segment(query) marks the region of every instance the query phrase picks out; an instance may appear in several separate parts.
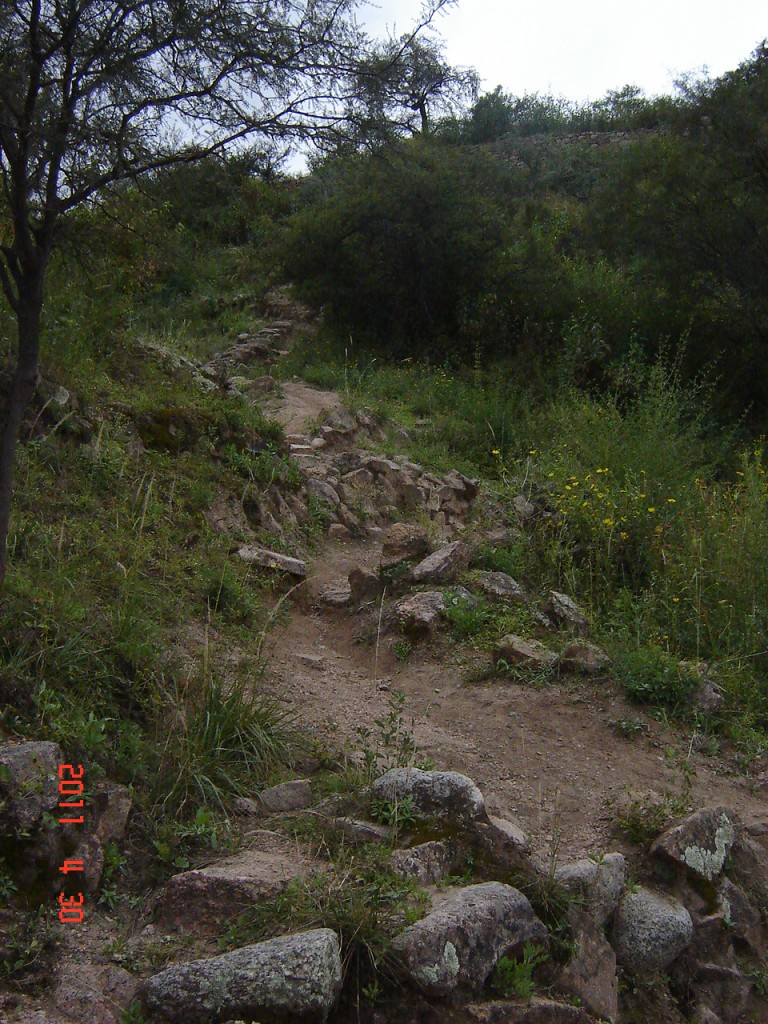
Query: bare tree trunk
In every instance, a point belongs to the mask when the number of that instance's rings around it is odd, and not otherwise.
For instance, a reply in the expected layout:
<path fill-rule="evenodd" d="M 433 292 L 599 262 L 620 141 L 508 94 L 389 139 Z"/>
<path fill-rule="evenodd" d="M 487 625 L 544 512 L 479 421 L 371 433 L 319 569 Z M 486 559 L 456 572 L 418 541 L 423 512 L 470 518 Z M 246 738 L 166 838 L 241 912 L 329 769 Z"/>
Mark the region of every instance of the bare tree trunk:
<path fill-rule="evenodd" d="M 8 392 L 0 442 L 0 588 L 5 580 L 7 561 L 7 541 L 10 523 L 10 514 L 13 492 L 13 468 L 23 418 L 31 400 L 37 381 L 39 353 L 40 323 L 42 310 L 44 266 L 38 268 L 23 281 L 17 312 L 18 346 L 16 369 Z"/>

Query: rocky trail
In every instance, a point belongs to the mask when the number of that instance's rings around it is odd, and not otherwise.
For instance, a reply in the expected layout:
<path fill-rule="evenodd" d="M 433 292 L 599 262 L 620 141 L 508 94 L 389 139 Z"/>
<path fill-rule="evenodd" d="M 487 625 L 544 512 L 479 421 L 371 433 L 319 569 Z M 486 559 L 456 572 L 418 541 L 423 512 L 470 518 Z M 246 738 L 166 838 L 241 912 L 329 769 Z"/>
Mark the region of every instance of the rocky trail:
<path fill-rule="evenodd" d="M 330 743 L 359 744 L 358 731 L 386 714 L 391 692 L 404 692 L 407 724 L 412 723 L 419 752 L 440 767 L 464 772 L 479 784 L 493 813 L 521 821 L 541 859 L 595 855 L 620 841 L 615 824 L 617 810 L 629 795 L 679 793 L 683 785 L 680 758 L 692 782 L 691 801 L 696 806 L 725 803 L 743 816 L 767 820 L 764 794 L 721 758 L 696 751 L 694 736 L 670 729 L 627 702 L 607 672 L 596 679 L 566 674 L 545 685 L 518 683 L 495 677 L 474 683 L 472 675 L 488 658 L 470 650 L 458 665 L 456 647 L 434 633 L 414 642 L 412 654 L 403 662 L 396 657 L 397 630 L 374 636 L 374 620 L 398 602 L 396 595 L 374 593 L 358 603 L 358 610 L 328 608 L 321 595 L 345 585 L 351 572 L 361 569 L 372 575 L 379 573 L 384 529 L 376 524 L 365 536 L 356 538 L 343 529 L 325 541 L 311 562 L 302 600 L 296 602 L 287 622 L 276 628 L 270 648 L 270 673 L 298 703 L 308 728 L 319 725 Z M 339 396 L 297 383 L 287 383 L 282 400 L 272 401 L 270 411 L 290 432 L 294 450 L 311 449 L 313 438 L 300 430 L 339 409 Z M 313 449 L 314 470 L 324 480 L 340 449 Z M 622 720 L 636 721 L 643 734 L 621 737 L 615 725 Z"/>
<path fill-rule="evenodd" d="M 500 509 L 480 484 L 455 471 L 438 476 L 384 446 L 384 426 L 368 412 L 349 412 L 338 395 L 299 382 L 225 375 L 267 355 L 291 325 L 283 320 L 213 360 L 208 369 L 224 385 L 249 396 L 284 425 L 294 484 L 285 489 L 270 481 L 251 499 L 221 493 L 206 514 L 209 526 L 232 538 L 230 553 L 276 580 L 273 628 L 267 632 L 260 689 L 286 703 L 308 739 L 308 761 L 358 770 L 373 755 L 382 773 L 353 793 L 323 795 L 312 772 L 236 801 L 234 853 L 211 853 L 195 866 L 181 865 L 161 886 L 135 903 L 129 919 L 94 907 L 87 928 L 62 935 L 49 994 L 30 998 L 0 991 L 0 1019 L 19 1024 L 298 1024 L 598 1024 L 767 1024 L 768 834 L 765 779 L 747 779 L 729 753 L 708 749 L 696 731 L 667 723 L 628 703 L 604 653 L 592 642 L 589 620 L 569 596 L 550 591 L 544 602 L 507 574 L 469 568 L 477 545 L 503 545 L 546 509 L 521 492 L 509 510 Z M 55 743 L 24 742 L 0 746 L 2 812 L 39 839 L 39 869 L 56 871 L 65 848 L 44 829 L 58 798 L 55 768 L 64 756 Z M 355 898 L 371 849 L 377 843 L 389 867 L 372 895 L 388 916 L 387 983 L 350 981 L 348 956 L 358 939 Z M 89 863 L 88 890 L 97 895 L 108 847 L 123 844 L 133 799 L 127 788 L 107 781 L 94 797 L 92 819 L 72 853 Z M 481 594 L 494 608 L 517 609 L 530 628 L 498 638 L 494 651 L 451 634 L 451 615 L 472 612 Z M 272 908 L 267 938 L 219 941 L 246 909 Z M 313 516 L 326 525 L 309 558 L 292 549 L 296 524 Z M 295 903 L 280 903 L 292 884 L 298 901 L 332 900 L 316 923 L 302 925 Z M 381 896 L 394 877 L 419 886 L 419 907 Z M 178 641 L 191 657 L 217 638 L 197 622 Z M 702 672 L 698 706 L 717 704 L 717 686 Z M 630 842 L 625 825 L 631 818 L 658 839 Z M 253 652 L 219 650 L 225 672 Z M 488 982 L 499 962 L 507 964 L 507 981 L 490 991 Z M 325 836 L 340 837 L 345 860 L 333 860 Z M 320 848 L 292 825 L 319 825 Z"/>

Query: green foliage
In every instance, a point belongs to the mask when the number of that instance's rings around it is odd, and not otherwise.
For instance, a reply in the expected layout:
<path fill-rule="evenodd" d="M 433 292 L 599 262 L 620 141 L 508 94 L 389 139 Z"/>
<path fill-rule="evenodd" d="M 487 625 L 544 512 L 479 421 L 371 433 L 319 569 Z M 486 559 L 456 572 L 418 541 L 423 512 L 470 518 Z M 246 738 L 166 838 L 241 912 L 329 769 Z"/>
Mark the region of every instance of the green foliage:
<path fill-rule="evenodd" d="M 532 997 L 535 991 L 534 973 L 536 968 L 548 960 L 548 955 L 544 949 L 530 942 L 526 942 L 521 959 L 502 957 L 498 962 L 491 977 L 490 985 L 493 991 L 504 998 L 516 998 L 528 1000 Z"/>
<path fill-rule="evenodd" d="M 629 697 L 636 702 L 673 708 L 684 705 L 695 689 L 698 681 L 696 675 L 688 669 L 675 657 L 657 647 L 647 646 L 636 650 L 623 653 L 616 661 L 614 667 L 617 676 Z"/>
<path fill-rule="evenodd" d="M 305 205 L 290 222 L 283 246 L 284 267 L 303 298 L 316 305 L 324 304 L 326 321 L 340 337 L 352 336 L 356 342 L 374 346 L 392 355 L 461 350 L 472 344 L 463 326 L 463 306 L 481 289 L 493 247 L 502 244 L 504 216 L 512 174 L 505 165 L 476 157 L 472 152 L 415 139 L 381 156 L 359 157 L 323 166 L 305 186 Z"/>
<path fill-rule="evenodd" d="M 264 780 L 286 758 L 289 748 L 290 711 L 272 699 L 261 696 L 241 680 L 228 685 L 216 677 L 207 677 L 187 699 L 185 715 L 171 727 L 163 754 L 160 795 L 164 801 L 183 808 L 190 802 L 222 807 L 231 795 L 246 795 L 255 782 Z"/>

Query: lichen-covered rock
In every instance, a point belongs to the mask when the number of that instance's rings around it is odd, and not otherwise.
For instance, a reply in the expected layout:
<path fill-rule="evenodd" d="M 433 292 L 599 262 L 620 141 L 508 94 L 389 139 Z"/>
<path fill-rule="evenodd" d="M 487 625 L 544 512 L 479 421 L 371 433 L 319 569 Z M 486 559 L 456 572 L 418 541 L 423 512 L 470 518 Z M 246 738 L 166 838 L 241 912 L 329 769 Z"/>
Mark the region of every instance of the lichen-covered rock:
<path fill-rule="evenodd" d="M 414 768 L 393 768 L 376 780 L 371 787 L 372 798 L 393 803 L 408 800 L 413 813 L 419 816 L 434 816 L 453 822 L 458 825 L 486 819 L 484 800 L 481 791 L 470 778 L 459 773 L 450 771 L 425 771 Z"/>
<path fill-rule="evenodd" d="M 546 940 L 546 929 L 536 916 L 527 898 L 515 888 L 498 882 L 487 882 L 461 889 L 426 917 L 408 928 L 393 940 L 392 951 L 399 960 L 399 968 L 407 981 L 430 997 L 446 997 L 459 986 L 477 989 L 482 986 L 500 958 L 520 951 L 527 941 L 542 942 Z"/>
<path fill-rule="evenodd" d="M 3 802 L 0 812 L 0 831 L 26 831 L 39 825 L 44 813 L 55 808 L 59 800 L 58 766 L 64 761 L 60 747 L 53 742 L 38 742 L 14 743 L 3 744 L 0 748 L 0 798 Z"/>
<path fill-rule="evenodd" d="M 317 930 L 276 938 L 217 957 L 174 965 L 149 979 L 142 988 L 142 1000 L 145 1010 L 164 1024 L 217 1024 L 236 1019 L 256 1020 L 264 1024 L 324 1024 L 335 1005 L 341 990 L 342 968 L 337 935 L 329 929 Z"/>
<path fill-rule="evenodd" d="M 414 524 L 402 523 L 396 523 L 388 528 L 384 536 L 380 565 L 383 570 L 391 569 L 405 561 L 412 560 L 421 560 L 428 554 L 430 546 L 429 539 L 424 529 Z"/>
<path fill-rule="evenodd" d="M 615 1022 L 618 1018 L 618 983 L 615 952 L 601 933 L 591 916 L 586 912 L 574 907 L 569 915 L 573 942 L 573 952 L 569 960 L 558 970 L 555 980 L 556 989 L 577 997 L 585 1008 L 600 1018 Z"/>
<path fill-rule="evenodd" d="M 463 541 L 455 541 L 441 547 L 415 566 L 412 572 L 412 580 L 417 584 L 449 582 L 455 579 L 457 575 L 468 566 L 471 555 L 469 547 Z"/>
<path fill-rule="evenodd" d="M 711 882 L 721 873 L 736 836 L 736 828 L 734 814 L 723 806 L 701 810 L 689 816 L 682 823 L 662 834 L 653 845 L 652 852 L 676 863 L 701 879 Z"/>
<path fill-rule="evenodd" d="M 635 891 L 625 893 L 620 902 L 614 917 L 611 941 L 619 962 L 637 974 L 650 973 L 665 970 L 691 942 L 693 934 L 693 924 L 690 914 L 681 903 L 669 896 L 639 886 Z"/>
<path fill-rule="evenodd" d="M 595 645 L 584 642 L 572 644 L 561 653 L 559 665 L 561 671 L 568 671 L 585 675 L 597 675 L 605 671 L 610 664 L 610 659 L 605 651 Z"/>
<path fill-rule="evenodd" d="M 566 629 L 573 634 L 582 637 L 588 636 L 590 631 L 589 622 L 585 614 L 569 596 L 553 590 L 549 592 L 543 611 L 550 620 L 562 629 Z"/>
<path fill-rule="evenodd" d="M 558 655 L 535 639 L 527 639 L 514 634 L 507 634 L 498 642 L 493 652 L 493 661 L 495 665 L 502 661 L 511 667 L 518 667 L 536 670 L 543 670 L 552 668 L 558 663 Z"/>
<path fill-rule="evenodd" d="M 428 591 L 415 594 L 400 600 L 395 607 L 395 618 L 400 628 L 406 633 L 416 636 L 420 636 L 433 631 L 438 627 L 446 607 L 446 599 L 443 593 L 439 591 Z"/>
<path fill-rule="evenodd" d="M 521 585 L 505 572 L 483 571 L 477 574 L 477 584 L 480 590 L 488 596 L 506 601 L 513 604 L 521 605 L 526 602 L 526 594 Z"/>
<path fill-rule="evenodd" d="M 626 888 L 627 874 L 627 867 L 625 859 L 621 853 L 609 853 L 598 860 L 585 859 L 561 866 L 555 871 L 555 879 L 566 891 L 571 898 L 582 901 L 598 925 L 604 925 L 615 911 Z"/>
<path fill-rule="evenodd" d="M 177 874 L 167 881 L 161 900 L 159 918 L 164 925 L 204 934 L 216 931 L 221 922 L 238 915 L 247 906 L 255 901 L 274 897 L 283 890 L 292 879 L 307 874 L 311 867 L 299 858 L 280 853 L 270 853 L 257 850 L 247 850 L 204 867 Z"/>

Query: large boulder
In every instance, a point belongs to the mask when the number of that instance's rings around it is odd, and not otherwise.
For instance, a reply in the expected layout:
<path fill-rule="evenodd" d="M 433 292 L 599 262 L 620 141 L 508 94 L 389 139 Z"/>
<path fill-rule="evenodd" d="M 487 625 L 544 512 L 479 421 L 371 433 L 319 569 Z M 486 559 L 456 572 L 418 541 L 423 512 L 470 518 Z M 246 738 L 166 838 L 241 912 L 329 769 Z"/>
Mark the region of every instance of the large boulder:
<path fill-rule="evenodd" d="M 721 873 L 732 848 L 736 834 L 736 825 L 733 813 L 723 806 L 701 810 L 691 815 L 680 824 L 664 833 L 658 838 L 652 849 L 653 853 L 673 862 L 704 881 L 711 882 Z"/>
<path fill-rule="evenodd" d="M 519 952 L 527 941 L 542 942 L 546 940 L 546 929 L 536 916 L 527 898 L 515 888 L 498 882 L 487 882 L 461 889 L 426 917 L 408 928 L 393 940 L 391 950 L 399 960 L 399 968 L 407 982 L 431 997 L 446 997 L 459 986 L 480 989 L 501 957 Z"/>
<path fill-rule="evenodd" d="M 634 891 L 625 893 L 620 902 L 614 918 L 611 942 L 616 952 L 618 961 L 634 973 L 643 974 L 664 971 L 689 945 L 693 936 L 693 924 L 690 914 L 681 903 L 669 896 L 643 887 L 639 887 Z"/>
<path fill-rule="evenodd" d="M 263 1024 L 324 1024 L 336 1004 L 342 985 L 342 966 L 337 935 L 329 929 L 316 930 L 277 938 L 210 959 L 178 964 L 166 969 L 145 982 L 142 993 L 144 1007 L 155 1020 L 164 1024 L 216 1024 L 237 1019 L 256 1020 Z"/>
<path fill-rule="evenodd" d="M 458 826 L 486 819 L 485 805 L 482 793 L 471 779 L 457 772 L 449 771 L 425 771 L 415 768 L 393 768 L 372 783 L 371 792 L 373 799 L 387 801 L 394 804 L 409 801 L 412 812 L 418 816 L 434 816 L 454 823 Z"/>
<path fill-rule="evenodd" d="M 59 801 L 58 769 L 64 760 L 61 750 L 57 744 L 50 742 L 5 743 L 0 749 L 0 831 L 26 831 L 34 828 L 40 824 L 44 813 L 54 810 Z"/>

